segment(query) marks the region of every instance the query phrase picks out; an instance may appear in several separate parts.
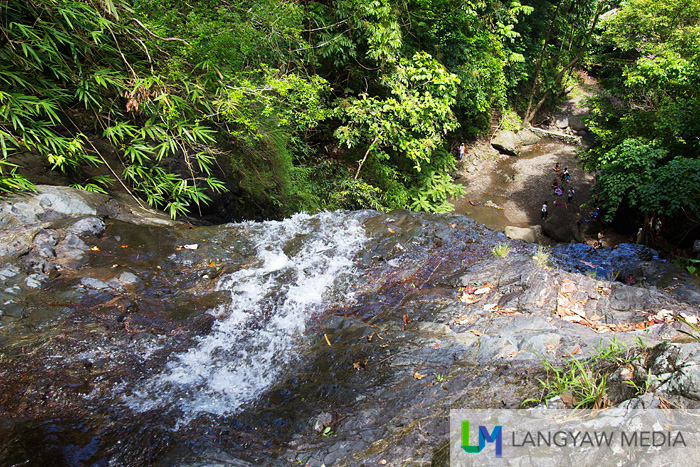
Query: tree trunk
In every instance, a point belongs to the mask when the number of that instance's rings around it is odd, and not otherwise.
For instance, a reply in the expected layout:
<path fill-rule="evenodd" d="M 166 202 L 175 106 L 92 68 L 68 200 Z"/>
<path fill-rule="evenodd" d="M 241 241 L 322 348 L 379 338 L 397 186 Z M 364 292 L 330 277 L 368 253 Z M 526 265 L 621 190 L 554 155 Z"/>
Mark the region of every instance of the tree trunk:
<path fill-rule="evenodd" d="M 576 65 L 583 55 L 589 42 L 605 3 L 599 3 L 592 23 L 586 34 L 578 52 L 574 58 L 561 70 L 555 79 L 553 87 L 558 87 L 566 73 Z M 551 87 L 545 93 L 541 99 L 538 102 L 534 109 L 526 115 L 523 121 L 525 125 L 529 124 L 534 118 L 541 107 L 544 104 L 551 94 Z"/>

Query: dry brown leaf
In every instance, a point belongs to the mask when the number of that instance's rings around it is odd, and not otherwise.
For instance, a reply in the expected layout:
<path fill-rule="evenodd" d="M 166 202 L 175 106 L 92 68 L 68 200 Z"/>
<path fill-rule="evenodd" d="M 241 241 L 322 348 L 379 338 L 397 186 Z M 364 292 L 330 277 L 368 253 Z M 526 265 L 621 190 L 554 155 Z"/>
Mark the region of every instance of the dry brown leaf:
<path fill-rule="evenodd" d="M 483 333 L 475 329 L 470 329 L 470 333 L 471 332 L 477 336 L 482 336 L 483 334 Z"/>
<path fill-rule="evenodd" d="M 526 350 L 519 350 L 521 351 L 513 352 L 513 353 L 500 357 L 503 359 L 512 358 L 518 355 L 518 354 L 526 352 Z"/>
<path fill-rule="evenodd" d="M 392 233 L 396 233 L 395 232 L 393 229 L 389 228 L 388 227 L 388 232 Z"/>
<path fill-rule="evenodd" d="M 413 376 L 415 379 L 419 380 L 423 379 L 423 378 L 428 375 L 422 374 L 421 374 L 417 371 L 416 371 Z"/>
<path fill-rule="evenodd" d="M 356 370 L 362 371 L 365 370 L 367 362 L 365 361 L 363 362 L 354 362 L 353 364 L 353 368 Z"/>
<path fill-rule="evenodd" d="M 572 293 L 578 290 L 576 286 L 572 281 L 568 280 L 564 280 L 564 281 L 560 289 L 560 292 L 564 294 L 571 293 Z"/>
<path fill-rule="evenodd" d="M 476 316 L 472 317 L 471 318 L 464 314 L 460 314 L 457 318 L 455 318 L 454 322 L 456 325 L 471 324 L 476 318 Z"/>
<path fill-rule="evenodd" d="M 494 312 L 498 311 L 498 304 L 496 303 L 492 303 L 494 304 L 488 304 L 483 306 L 484 311 L 490 311 Z"/>
<path fill-rule="evenodd" d="M 518 313 L 518 310 L 515 308 L 504 308 L 500 309 L 494 311 L 497 313 L 504 314 L 513 314 Z"/>
<path fill-rule="evenodd" d="M 483 287 L 480 288 L 473 292 L 474 295 L 479 295 L 484 294 L 490 292 L 492 288 L 489 283 Z"/>
<path fill-rule="evenodd" d="M 96 246 L 91 246 L 90 249 L 92 251 L 100 251 L 100 249 Z"/>

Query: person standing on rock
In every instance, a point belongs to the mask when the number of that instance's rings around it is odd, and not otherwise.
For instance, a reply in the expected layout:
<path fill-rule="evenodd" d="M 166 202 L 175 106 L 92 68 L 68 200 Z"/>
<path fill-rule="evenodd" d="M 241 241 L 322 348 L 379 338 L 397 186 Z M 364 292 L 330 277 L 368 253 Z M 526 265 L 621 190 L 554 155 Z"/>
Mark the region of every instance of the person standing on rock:
<path fill-rule="evenodd" d="M 459 147 L 459 160 L 461 161 L 463 158 L 465 154 L 465 144 L 463 143 L 461 143 Z"/>
<path fill-rule="evenodd" d="M 547 201 L 545 201 L 542 206 L 541 211 L 542 212 L 541 217 L 543 220 L 547 218 L 548 214 L 548 208 Z"/>
<path fill-rule="evenodd" d="M 571 203 L 573 199 L 575 192 L 575 191 L 573 187 L 570 187 L 568 191 L 567 198 L 567 205 Z"/>

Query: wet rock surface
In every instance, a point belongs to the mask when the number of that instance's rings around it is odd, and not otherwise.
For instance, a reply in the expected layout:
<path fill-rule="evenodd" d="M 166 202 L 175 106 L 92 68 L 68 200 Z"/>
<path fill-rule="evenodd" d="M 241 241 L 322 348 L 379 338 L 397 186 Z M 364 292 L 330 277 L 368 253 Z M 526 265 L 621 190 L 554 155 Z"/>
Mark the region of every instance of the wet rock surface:
<path fill-rule="evenodd" d="M 590 251 L 579 245 L 554 247 L 548 261 L 533 261 L 537 246 L 511 240 L 511 254 L 503 259 L 492 256 L 490 248 L 508 238 L 460 215 L 432 215 L 398 211 L 382 215 L 372 211 L 305 216 L 283 223 L 248 223 L 196 228 L 147 213 L 139 220 L 120 218 L 128 208 L 100 197 L 93 199 L 81 193 L 75 203 L 64 198 L 40 209 L 34 198 L 0 203 L 1 212 L 16 212 L 5 228 L 0 273 L 0 394 L 0 464 L 69 465 L 270 465 L 346 466 L 367 465 L 448 465 L 449 410 L 460 408 L 514 408 L 537 394 L 543 356 L 555 363 L 587 356 L 613 338 L 632 346 L 641 339 L 652 349 L 638 367 L 615 375 L 620 403 L 632 396 L 623 381 L 654 374 L 656 393 L 677 404 L 694 407 L 700 400 L 700 351 L 668 316 L 681 313 L 690 319 L 698 315 L 697 291 L 689 280 L 676 287 L 681 271 L 657 260 L 653 251 L 633 246 Z M 234 395 L 226 389 L 235 379 L 178 386 L 197 366 L 181 366 L 199 348 L 229 327 L 243 339 L 205 354 L 214 367 L 251 368 L 237 380 L 268 380 L 233 409 Z M 293 299 L 303 310 L 315 290 L 327 295 L 300 326 L 285 314 L 291 357 L 280 360 L 265 350 L 285 327 L 273 327 L 281 306 Z M 351 244 L 351 267 L 339 258 L 342 247 L 320 241 L 336 223 L 339 231 L 361 227 L 363 239 Z M 307 254 L 341 261 L 338 275 L 327 290 L 318 282 Z M 246 304 L 236 295 L 261 291 L 260 313 L 235 322 L 228 319 Z M 113 217 L 104 211 L 85 209 L 93 203 L 111 204 Z M 636 404 L 660 404 L 649 393 Z M 181 401 L 207 401 L 195 411 Z M 268 367 L 240 365 L 270 358 Z M 624 283 L 627 274 L 639 278 L 642 270 L 647 279 Z M 262 333 L 264 337 L 256 347 L 245 347 Z M 169 381 L 170 386 L 155 385 L 154 378 Z M 220 399 L 230 406 L 210 406 Z"/>

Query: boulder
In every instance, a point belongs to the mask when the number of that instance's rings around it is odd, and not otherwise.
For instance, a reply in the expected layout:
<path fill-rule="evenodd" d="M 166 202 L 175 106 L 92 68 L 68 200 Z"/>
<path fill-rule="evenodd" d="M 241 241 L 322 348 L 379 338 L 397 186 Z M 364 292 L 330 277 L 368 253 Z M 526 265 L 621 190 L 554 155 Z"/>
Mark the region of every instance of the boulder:
<path fill-rule="evenodd" d="M 504 232 L 507 237 L 516 240 L 520 240 L 524 241 L 528 243 L 537 243 L 542 237 L 542 228 L 539 224 L 531 227 L 524 228 L 513 226 L 506 226 Z"/>
<path fill-rule="evenodd" d="M 562 129 L 569 127 L 569 120 L 570 119 L 565 116 L 558 116 L 555 121 L 556 125 L 557 128 Z"/>
<path fill-rule="evenodd" d="M 526 129 L 521 131 L 517 133 L 517 137 L 520 139 L 522 146 L 527 146 L 532 145 L 538 143 L 542 138 L 530 130 Z"/>
<path fill-rule="evenodd" d="M 511 131 L 503 130 L 496 134 L 491 143 L 494 148 L 505 154 L 515 156 L 519 156 L 522 148 L 522 143 L 517 134 Z"/>
<path fill-rule="evenodd" d="M 586 129 L 586 126 L 584 122 L 581 118 L 580 116 L 570 116 L 568 119 L 568 124 L 571 129 L 575 131 L 582 131 Z"/>

